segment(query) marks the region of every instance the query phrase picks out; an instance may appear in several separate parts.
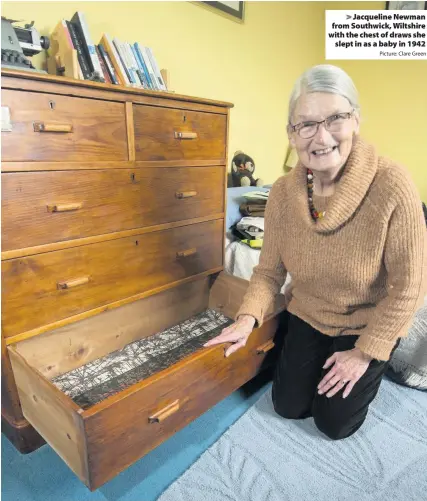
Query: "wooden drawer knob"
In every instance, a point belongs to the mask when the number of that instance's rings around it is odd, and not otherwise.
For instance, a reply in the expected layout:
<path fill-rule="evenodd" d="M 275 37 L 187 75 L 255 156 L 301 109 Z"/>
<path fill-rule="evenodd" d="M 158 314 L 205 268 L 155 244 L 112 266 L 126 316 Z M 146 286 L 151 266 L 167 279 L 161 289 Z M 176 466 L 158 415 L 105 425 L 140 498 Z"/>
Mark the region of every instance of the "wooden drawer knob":
<path fill-rule="evenodd" d="M 264 344 L 258 347 L 257 349 L 257 353 L 260 354 L 264 354 L 274 348 L 275 344 L 271 339 Z"/>
<path fill-rule="evenodd" d="M 58 282 L 57 284 L 57 288 L 62 290 L 63 289 L 68 289 L 82 285 L 87 284 L 89 281 L 89 277 L 81 277 L 79 278 L 73 279 L 66 281 Z"/>
<path fill-rule="evenodd" d="M 176 400 L 164 408 L 159 411 L 148 418 L 150 424 L 151 423 L 160 423 L 162 422 L 170 416 L 177 412 L 179 409 L 179 400 Z"/>
<path fill-rule="evenodd" d="M 177 258 L 187 257 L 193 255 L 197 253 L 197 248 L 193 248 L 182 251 L 178 251 L 176 254 Z"/>
<path fill-rule="evenodd" d="M 198 135 L 197 133 L 193 132 L 179 132 L 175 131 L 174 136 L 177 139 L 197 139 Z"/>
<path fill-rule="evenodd" d="M 71 203 L 67 204 L 60 204 L 48 205 L 47 208 L 49 212 L 65 212 L 77 210 L 81 208 L 82 207 L 82 203 Z"/>
<path fill-rule="evenodd" d="M 181 199 L 194 197 L 197 195 L 197 191 L 177 191 L 175 194 L 176 198 Z"/>
<path fill-rule="evenodd" d="M 35 122 L 34 125 L 34 131 L 37 132 L 44 132 L 65 133 L 69 133 L 73 132 L 73 125 L 71 124 L 63 124 L 51 123 L 39 122 Z"/>

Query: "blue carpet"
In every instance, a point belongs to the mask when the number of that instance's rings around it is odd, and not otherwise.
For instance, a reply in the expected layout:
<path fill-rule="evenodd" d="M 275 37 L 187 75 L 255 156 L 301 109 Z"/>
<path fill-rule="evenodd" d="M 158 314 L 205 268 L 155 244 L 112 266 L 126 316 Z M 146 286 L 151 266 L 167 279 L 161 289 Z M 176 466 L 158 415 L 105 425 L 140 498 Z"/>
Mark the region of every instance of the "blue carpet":
<path fill-rule="evenodd" d="M 155 501 L 166 488 L 189 468 L 200 456 L 211 445 L 250 407 L 254 404 L 267 389 L 270 383 L 268 373 L 263 373 L 190 424 L 153 451 L 92 494 L 71 471 L 53 450 L 47 445 L 28 455 L 21 455 L 2 434 L 2 500 L 7 501 L 144 501 Z"/>
<path fill-rule="evenodd" d="M 397 385 L 389 380 L 384 380 L 376 398 L 371 406 L 365 423 L 357 433 L 343 441 L 332 441 L 319 433 L 312 418 L 299 421 L 283 419 L 274 412 L 270 389 L 234 424 L 175 482 L 162 494 L 158 501 L 385 501 L 427 501 L 427 393 Z"/>

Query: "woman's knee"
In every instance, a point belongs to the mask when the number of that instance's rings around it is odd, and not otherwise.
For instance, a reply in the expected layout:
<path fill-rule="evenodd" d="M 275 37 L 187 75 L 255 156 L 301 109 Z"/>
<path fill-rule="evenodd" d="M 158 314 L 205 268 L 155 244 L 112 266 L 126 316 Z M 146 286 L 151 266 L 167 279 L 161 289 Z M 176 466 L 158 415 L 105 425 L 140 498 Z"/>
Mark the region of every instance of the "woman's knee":
<path fill-rule="evenodd" d="M 274 409 L 277 414 L 286 419 L 303 419 L 311 416 L 310 405 L 303 405 L 302 402 L 295 402 L 293 398 L 289 398 L 281 392 L 276 389 L 273 384 L 272 400 Z"/>
<path fill-rule="evenodd" d="M 306 409 L 302 409 L 292 408 L 292 406 L 285 406 L 287 405 L 282 406 L 277 404 L 277 402 L 273 402 L 275 412 L 282 417 L 286 419 L 298 420 L 299 419 L 304 419 L 311 416 L 310 411 Z"/>
<path fill-rule="evenodd" d="M 319 413 L 315 413 L 313 417 L 317 428 L 325 435 L 332 440 L 341 440 L 349 437 L 355 433 L 362 425 L 364 421 L 364 419 L 355 420 L 352 416 L 348 419 L 343 418 L 343 416 L 329 415 Z"/>

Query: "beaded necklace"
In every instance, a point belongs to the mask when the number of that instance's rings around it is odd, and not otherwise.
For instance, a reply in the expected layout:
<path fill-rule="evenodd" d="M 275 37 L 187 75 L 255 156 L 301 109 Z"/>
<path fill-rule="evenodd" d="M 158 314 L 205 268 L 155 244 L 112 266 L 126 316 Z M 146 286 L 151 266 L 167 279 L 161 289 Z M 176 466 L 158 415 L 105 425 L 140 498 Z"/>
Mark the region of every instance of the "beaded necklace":
<path fill-rule="evenodd" d="M 307 181 L 308 199 L 309 209 L 312 217 L 314 221 L 318 221 L 316 220 L 321 219 L 325 216 L 326 211 L 317 211 L 315 207 L 314 208 L 313 197 L 313 188 L 314 184 L 313 177 L 313 172 L 309 169 L 307 169 Z"/>

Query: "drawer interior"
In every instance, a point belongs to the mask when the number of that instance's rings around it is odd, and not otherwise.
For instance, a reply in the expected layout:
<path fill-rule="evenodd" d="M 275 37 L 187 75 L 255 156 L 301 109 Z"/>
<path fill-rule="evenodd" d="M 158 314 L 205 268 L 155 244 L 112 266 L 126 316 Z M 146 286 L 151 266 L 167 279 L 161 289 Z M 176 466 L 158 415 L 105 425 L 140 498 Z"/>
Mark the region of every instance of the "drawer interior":
<path fill-rule="evenodd" d="M 203 344 L 220 333 L 222 329 L 231 324 L 233 320 L 212 309 L 209 308 L 181 322 L 151 336 L 133 342 L 122 348 L 82 366 L 52 379 L 53 383 L 84 410 L 112 395 L 116 394 L 146 378 L 169 367 L 177 362 L 203 348 Z"/>
<path fill-rule="evenodd" d="M 209 305 L 209 278 L 203 278 L 111 310 L 84 320 L 67 325 L 11 345 L 27 362 L 49 381 L 59 381 L 63 375 L 83 368 L 124 351 L 138 343 L 147 342 L 157 334 L 182 323 L 206 310 Z"/>
<path fill-rule="evenodd" d="M 260 369 L 261 364 L 274 345 L 272 341 L 277 325 L 277 314 L 285 306 L 282 295 L 266 316 L 266 323 L 252 335 L 246 347 L 227 359 L 223 355 L 224 344 L 204 349 L 203 344 L 231 323 L 243 298 L 249 282 L 223 273 L 200 279 L 73 324 L 62 327 L 9 346 L 10 357 L 24 416 L 90 489 L 94 490 L 158 445 L 256 374 Z M 110 370 L 111 379 L 100 373 L 98 383 L 80 393 L 76 388 L 84 382 L 80 375 L 112 360 L 119 365 L 119 375 Z M 145 346 L 142 364 L 128 354 Z"/>

